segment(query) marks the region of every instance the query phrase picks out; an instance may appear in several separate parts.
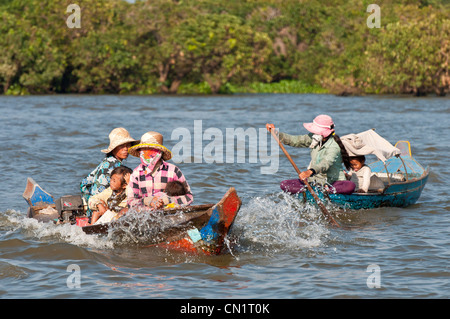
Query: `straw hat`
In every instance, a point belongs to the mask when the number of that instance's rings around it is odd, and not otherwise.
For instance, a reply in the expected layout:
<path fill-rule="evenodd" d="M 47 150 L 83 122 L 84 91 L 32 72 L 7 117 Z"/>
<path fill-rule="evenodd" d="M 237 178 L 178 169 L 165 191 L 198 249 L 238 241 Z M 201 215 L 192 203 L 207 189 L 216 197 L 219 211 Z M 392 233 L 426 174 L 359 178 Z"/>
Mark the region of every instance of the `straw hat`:
<path fill-rule="evenodd" d="M 334 132 L 334 125 L 333 121 L 331 117 L 327 115 L 319 115 L 314 119 L 312 123 L 304 123 L 303 126 L 310 132 L 314 134 L 323 135 L 321 136 L 326 137 L 328 136 L 332 133 Z"/>
<path fill-rule="evenodd" d="M 139 144 L 133 146 L 129 149 L 129 153 L 135 157 L 139 157 L 139 150 L 143 148 L 148 148 L 157 149 L 163 152 L 163 159 L 168 160 L 172 158 L 172 153 L 167 148 L 163 146 L 163 137 L 159 132 L 149 131 L 142 136 Z"/>
<path fill-rule="evenodd" d="M 138 142 L 138 141 L 132 138 L 129 133 L 125 128 L 116 128 L 111 131 L 109 135 L 110 143 L 109 147 L 106 149 L 101 150 L 101 152 L 105 153 L 109 153 L 115 149 L 118 146 L 128 143 L 133 143 Z"/>

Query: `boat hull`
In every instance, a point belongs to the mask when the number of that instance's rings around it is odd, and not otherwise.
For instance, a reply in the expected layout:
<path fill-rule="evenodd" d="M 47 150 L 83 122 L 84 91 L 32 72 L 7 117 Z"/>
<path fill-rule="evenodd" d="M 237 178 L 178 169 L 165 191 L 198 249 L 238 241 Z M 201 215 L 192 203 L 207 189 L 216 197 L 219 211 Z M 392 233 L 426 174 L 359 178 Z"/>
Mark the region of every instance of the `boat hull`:
<path fill-rule="evenodd" d="M 235 189 L 231 187 L 217 204 L 198 205 L 160 211 L 155 213 L 162 215 L 160 222 L 170 226 L 163 229 L 152 241 L 150 246 L 158 246 L 166 248 L 210 255 L 217 255 L 224 252 L 226 238 L 233 224 L 242 203 Z M 29 206 L 27 216 L 44 222 L 55 222 L 60 218 L 53 197 L 42 189 L 33 179 L 28 178 L 26 188 L 23 195 Z M 106 234 L 113 230 L 120 235 L 120 229 L 124 230 L 128 227 L 126 219 L 119 218 L 118 220 L 110 223 L 85 226 L 81 229 L 87 234 L 93 234 L 97 235 Z"/>
<path fill-rule="evenodd" d="M 362 209 L 372 209 L 382 207 L 406 207 L 415 204 L 419 198 L 428 179 L 428 171 L 426 171 L 422 177 L 404 182 L 394 183 L 386 187 L 383 193 L 367 193 L 339 194 L 325 193 L 316 187 L 313 188 L 319 198 L 323 202 L 330 202 L 336 205 L 340 208 L 345 209 L 357 210 Z M 306 190 L 304 193 L 297 194 L 298 198 L 303 200 L 305 199 L 309 202 L 316 202 L 310 192 Z"/>
<path fill-rule="evenodd" d="M 230 188 L 220 201 L 214 205 L 193 206 L 181 214 L 176 214 L 178 211 L 165 212 L 164 216 L 159 221 L 160 223 L 166 225 L 170 224 L 170 227 L 166 227 L 154 237 L 145 240 L 152 242 L 148 246 L 165 248 L 169 249 L 209 255 L 219 255 L 224 251 L 225 245 L 225 239 L 229 232 L 233 224 L 241 205 L 241 201 L 234 188 Z M 83 231 L 88 234 L 105 234 L 109 232 L 114 232 L 115 236 L 121 236 L 121 231 L 128 227 L 126 220 L 119 220 L 113 222 L 104 224 L 86 226 L 82 227 Z M 142 228 L 146 228 L 144 224 Z"/>
<path fill-rule="evenodd" d="M 205 254 L 210 255 L 219 255 L 225 249 L 225 239 L 233 223 L 241 205 L 241 201 L 232 187 L 217 205 L 214 206 L 208 211 L 209 219 L 204 225 L 188 229 L 176 236 L 167 238 L 165 241 L 161 241 L 157 246 L 173 249 Z"/>

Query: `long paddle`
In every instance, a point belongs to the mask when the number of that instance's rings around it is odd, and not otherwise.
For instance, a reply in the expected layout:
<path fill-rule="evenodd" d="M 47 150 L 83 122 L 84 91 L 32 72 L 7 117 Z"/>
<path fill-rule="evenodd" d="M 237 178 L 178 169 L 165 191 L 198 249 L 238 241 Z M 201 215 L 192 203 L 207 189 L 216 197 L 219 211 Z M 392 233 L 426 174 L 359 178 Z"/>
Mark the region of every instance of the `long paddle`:
<path fill-rule="evenodd" d="M 340 226 L 335 220 L 325 207 L 309 184 L 306 179 L 303 181 L 312 195 L 324 215 L 330 223 L 332 226 L 337 227 L 341 227 Z M 276 134 L 274 129 L 270 129 L 270 131 L 272 135 L 278 143 L 280 147 L 292 165 L 296 171 L 299 176 L 301 172 L 294 162 L 289 154 L 281 143 Z"/>

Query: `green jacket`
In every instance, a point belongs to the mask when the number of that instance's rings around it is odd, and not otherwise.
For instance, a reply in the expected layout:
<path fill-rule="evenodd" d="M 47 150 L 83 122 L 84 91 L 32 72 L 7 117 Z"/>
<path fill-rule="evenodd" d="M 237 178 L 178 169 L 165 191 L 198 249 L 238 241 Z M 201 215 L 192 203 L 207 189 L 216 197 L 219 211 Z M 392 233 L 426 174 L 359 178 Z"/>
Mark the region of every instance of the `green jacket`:
<path fill-rule="evenodd" d="M 339 180 L 346 180 L 342 164 L 341 150 L 339 146 L 333 138 L 329 138 L 320 148 L 318 145 L 311 150 L 311 161 L 308 167 L 315 170 L 316 174 L 308 179 L 308 181 L 313 181 L 322 184 L 327 183 L 331 184 Z M 310 146 L 312 142 L 312 133 L 305 135 L 291 135 L 280 132 L 279 134 L 279 138 L 282 143 L 294 147 L 302 147 L 306 148 Z"/>

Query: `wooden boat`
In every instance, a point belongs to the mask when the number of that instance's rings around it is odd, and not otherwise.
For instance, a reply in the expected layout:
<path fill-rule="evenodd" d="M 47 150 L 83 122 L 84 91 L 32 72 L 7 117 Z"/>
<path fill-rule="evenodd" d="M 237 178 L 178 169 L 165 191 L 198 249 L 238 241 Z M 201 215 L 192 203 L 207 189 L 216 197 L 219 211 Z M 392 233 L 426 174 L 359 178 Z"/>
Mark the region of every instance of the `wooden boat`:
<path fill-rule="evenodd" d="M 196 205 L 151 212 L 146 213 L 159 216 L 158 223 L 164 225 L 159 233 L 150 240 L 151 246 L 157 246 L 166 248 L 210 255 L 218 255 L 225 251 L 225 239 L 231 228 L 241 205 L 241 201 L 234 188 L 230 188 L 219 202 L 215 204 Z M 61 222 L 61 211 L 56 210 L 58 202 L 47 192 L 42 189 L 32 178 L 28 178 L 26 187 L 23 196 L 29 205 L 27 216 L 45 222 Z M 126 216 L 109 223 L 83 226 L 83 231 L 87 234 L 106 234 L 114 230 L 116 235 L 130 226 Z M 79 207 L 74 208 L 80 218 Z M 148 219 L 147 223 L 154 223 L 154 220 Z M 70 206 L 72 202 L 63 204 Z"/>
<path fill-rule="evenodd" d="M 363 209 L 370 209 L 382 207 L 406 207 L 416 203 L 420 196 L 427 182 L 429 174 L 429 168 L 425 169 L 412 157 L 409 141 L 398 141 L 395 146 L 401 152 L 395 156 L 390 158 L 385 161 L 379 160 L 368 165 L 374 174 L 376 175 L 384 182 L 385 186 L 381 193 L 377 191 L 371 191 L 367 193 L 338 194 L 325 191 L 322 187 L 318 187 L 314 186 L 313 188 L 320 200 L 325 203 L 330 202 L 338 206 L 339 208 L 356 210 Z M 315 203 L 313 196 L 307 191 L 297 194 L 300 199 Z"/>

